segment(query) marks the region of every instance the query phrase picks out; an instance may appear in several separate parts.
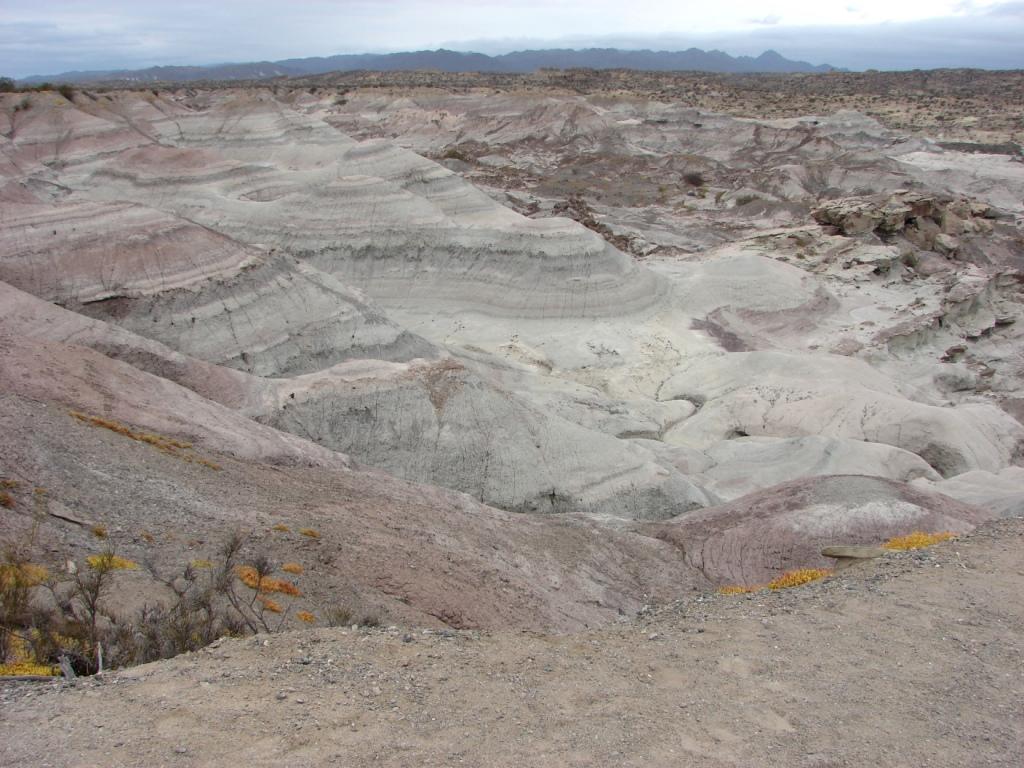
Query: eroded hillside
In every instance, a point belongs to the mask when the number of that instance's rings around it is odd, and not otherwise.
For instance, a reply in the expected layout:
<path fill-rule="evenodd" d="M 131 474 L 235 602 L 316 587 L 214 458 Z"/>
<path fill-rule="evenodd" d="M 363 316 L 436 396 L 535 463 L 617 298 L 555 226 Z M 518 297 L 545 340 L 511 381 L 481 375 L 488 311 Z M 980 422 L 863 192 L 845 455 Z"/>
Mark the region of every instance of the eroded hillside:
<path fill-rule="evenodd" d="M 546 89 L 361 89 L 344 92 L 300 87 L 5 95 L 0 112 L 0 284 L 5 446 L 0 473 L 16 485 L 2 533 L 13 540 L 44 518 L 40 541 L 52 557 L 95 549 L 89 528 L 102 525 L 125 555 L 173 566 L 207 554 L 228 529 L 242 529 L 278 560 L 303 559 L 309 608 L 323 610 L 333 601 L 365 605 L 395 621 L 438 626 L 579 629 L 713 583 L 756 580 L 791 566 L 826 565 L 818 552 L 825 543 L 872 544 L 925 526 L 965 533 L 984 520 L 1021 511 L 1022 293 L 1024 167 L 1014 155 L 966 153 L 894 131 L 858 112 L 784 119 L 738 117 L 615 90 L 568 94 Z M 186 458 L 130 438 L 133 429 L 188 443 Z"/>

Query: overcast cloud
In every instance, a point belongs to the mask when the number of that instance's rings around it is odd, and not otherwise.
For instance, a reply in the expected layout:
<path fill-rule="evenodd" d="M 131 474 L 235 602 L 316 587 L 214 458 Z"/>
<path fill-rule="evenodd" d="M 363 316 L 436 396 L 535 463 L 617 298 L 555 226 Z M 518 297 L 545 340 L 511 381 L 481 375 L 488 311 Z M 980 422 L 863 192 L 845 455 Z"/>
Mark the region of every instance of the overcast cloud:
<path fill-rule="evenodd" d="M 496 54 L 525 48 L 607 46 L 656 49 L 717 48 L 733 54 L 756 55 L 771 48 L 790 58 L 857 69 L 890 69 L 951 67 L 1024 68 L 1024 2 L 989 0 L 847 0 L 839 2 L 796 0 L 733 0 L 701 1 L 607 0 L 439 0 L 235 0 L 159 2 L 104 0 L 48 2 L 44 0 L 3 0 L 0 9 L 0 73 L 18 77 L 75 70 L 135 68 L 171 64 L 203 64 L 444 47 Z"/>

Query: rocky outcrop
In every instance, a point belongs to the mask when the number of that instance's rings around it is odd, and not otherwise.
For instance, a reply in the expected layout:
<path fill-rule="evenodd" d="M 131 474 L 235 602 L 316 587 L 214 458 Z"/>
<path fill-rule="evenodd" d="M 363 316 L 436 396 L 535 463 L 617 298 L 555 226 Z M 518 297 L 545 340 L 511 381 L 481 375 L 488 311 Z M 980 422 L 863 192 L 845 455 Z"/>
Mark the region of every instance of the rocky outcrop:
<path fill-rule="evenodd" d="M 343 364 L 317 374 L 298 377 L 278 384 L 278 405 L 260 421 L 357 457 L 403 478 L 461 490 L 486 503 L 508 510 L 539 513 L 584 512 L 613 520 L 666 519 L 709 504 L 707 496 L 675 468 L 663 466 L 650 452 L 632 443 L 589 430 L 538 409 L 518 397 L 496 388 L 451 359 L 428 364 L 392 365 Z"/>
<path fill-rule="evenodd" d="M 263 378 L 198 360 L 116 326 L 61 309 L 0 283 L 0 299 L 9 310 L 0 323 L 0 333 L 42 344 L 56 343 L 58 358 L 84 346 L 154 375 L 154 381 L 173 381 L 207 398 L 279 429 L 265 431 L 292 439 L 293 434 L 402 477 L 466 492 L 494 506 L 522 512 L 585 512 L 612 519 L 664 519 L 709 503 L 708 497 L 673 467 L 666 467 L 644 448 L 546 415 L 522 400 L 487 383 L 451 359 L 404 364 L 365 359 L 339 364 L 320 372 L 286 378 Z M 139 416 L 128 413 L 128 419 L 138 424 Z"/>
<path fill-rule="evenodd" d="M 951 409 L 908 398 L 894 382 L 864 362 L 840 356 L 787 354 L 763 352 L 741 352 L 691 362 L 661 385 L 660 399 L 686 399 L 700 404 L 700 410 L 665 436 L 666 441 L 704 449 L 722 440 L 742 436 L 794 437 L 814 435 L 886 444 L 918 455 L 945 478 L 974 469 L 999 470 L 1016 457 L 1024 440 L 1024 427 L 998 407 L 986 404 L 965 404 Z"/>
<path fill-rule="evenodd" d="M 186 220 L 135 204 L 73 204 L 12 206 L 0 226 L 0 279 L 49 301 L 57 302 L 91 317 L 107 320 L 192 356 L 268 377 L 313 371 L 350 358 L 408 359 L 437 356 L 435 347 L 393 324 L 361 294 L 291 257 L 246 246 Z"/>
<path fill-rule="evenodd" d="M 167 124 L 165 138 L 179 148 L 151 147 L 123 154 L 116 165 L 101 164 L 76 184 L 81 195 L 111 199 L 129 198 L 187 218 L 240 241 L 285 250 L 387 304 L 430 306 L 437 312 L 449 307 L 517 316 L 554 317 L 615 315 L 649 306 L 665 293 L 665 285 L 588 229 L 566 220 L 530 221 L 497 204 L 447 169 L 386 142 L 355 143 L 319 121 L 282 115 L 280 104 L 272 110 L 253 97 L 251 110 L 230 102 L 212 105 L 209 111 Z M 311 132 L 309 141 L 293 142 L 296 119 Z M 235 111 L 237 118 L 226 125 L 220 110 Z M 189 189 L 188 195 L 166 195 L 167 188 Z"/>
<path fill-rule="evenodd" d="M 905 482 L 921 479 L 940 480 L 939 474 L 920 457 L 908 451 L 883 444 L 852 439 L 839 439 L 812 435 L 798 438 L 757 437 L 739 437 L 714 444 L 704 451 L 712 464 L 692 479 L 700 485 L 723 500 L 729 501 L 757 490 L 800 478 L 841 474 L 858 474 Z"/>
<path fill-rule="evenodd" d="M 965 503 L 974 505 L 990 511 L 1002 517 L 1024 517 L 1024 469 L 1020 466 L 1010 466 L 998 472 L 989 472 L 977 470 L 932 483 L 922 480 L 915 482 L 920 487 L 935 490 Z"/>
<path fill-rule="evenodd" d="M 829 201 L 814 210 L 811 215 L 821 224 L 832 226 L 846 236 L 875 234 L 887 240 L 901 236 L 921 250 L 950 254 L 955 253 L 960 247 L 960 236 L 991 233 L 993 220 L 1005 215 L 990 205 L 961 198 L 942 197 L 900 190 L 890 195 L 843 198 Z"/>
<path fill-rule="evenodd" d="M 687 562 L 716 584 L 752 585 L 764 583 L 783 571 L 808 567 L 829 567 L 832 563 L 820 553 L 823 547 L 834 545 L 878 545 L 893 537 L 916 531 L 964 533 L 994 514 L 943 495 L 904 484 L 867 476 L 845 475 L 796 480 L 749 494 L 728 504 L 699 511 L 650 530 L 678 547 Z"/>

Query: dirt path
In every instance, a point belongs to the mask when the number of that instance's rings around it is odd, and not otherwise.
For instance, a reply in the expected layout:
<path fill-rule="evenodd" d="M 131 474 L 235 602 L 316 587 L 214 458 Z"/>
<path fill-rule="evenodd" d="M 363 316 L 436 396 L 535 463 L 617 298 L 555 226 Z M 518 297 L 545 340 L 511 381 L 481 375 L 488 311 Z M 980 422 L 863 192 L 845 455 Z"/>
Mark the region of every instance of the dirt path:
<path fill-rule="evenodd" d="M 854 568 L 824 583 L 787 592 L 738 597 L 700 595 L 609 630 L 562 636 L 375 630 L 324 630 L 222 642 L 199 653 L 81 683 L 72 690 L 59 683 L 0 687 L 0 764 L 7 766 L 493 766 L 1004 766 L 1018 768 L 1024 763 L 1024 520 L 1009 520 L 984 527 L 967 539 Z"/>

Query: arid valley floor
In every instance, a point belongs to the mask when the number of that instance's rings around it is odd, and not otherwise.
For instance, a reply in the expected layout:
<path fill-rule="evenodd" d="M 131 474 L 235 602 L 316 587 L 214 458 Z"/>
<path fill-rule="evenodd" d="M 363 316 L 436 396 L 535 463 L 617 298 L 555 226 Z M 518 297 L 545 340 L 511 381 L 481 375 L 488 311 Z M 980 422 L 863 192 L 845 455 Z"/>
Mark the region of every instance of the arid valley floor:
<path fill-rule="evenodd" d="M 1024 221 L 1024 73 L 960 72 L 713 76 L 578 71 L 527 76 L 345 73 L 267 83 L 0 94 L 0 540 L 55 572 L 109 547 L 141 568 L 117 572 L 105 611 L 126 615 L 168 597 L 179 582 L 156 578 L 211 559 L 231 532 L 247 535 L 241 556 L 292 564 L 297 590 L 276 634 L 223 639 L 199 651 L 74 682 L 0 682 L 0 764 L 15 766 L 395 765 L 1019 766 L 1024 759 Z M 801 588 L 721 595 L 720 588 L 759 586 L 792 569 L 834 567 L 826 546 L 873 546 L 915 531 L 955 534 L 934 548 L 883 555 Z"/>

